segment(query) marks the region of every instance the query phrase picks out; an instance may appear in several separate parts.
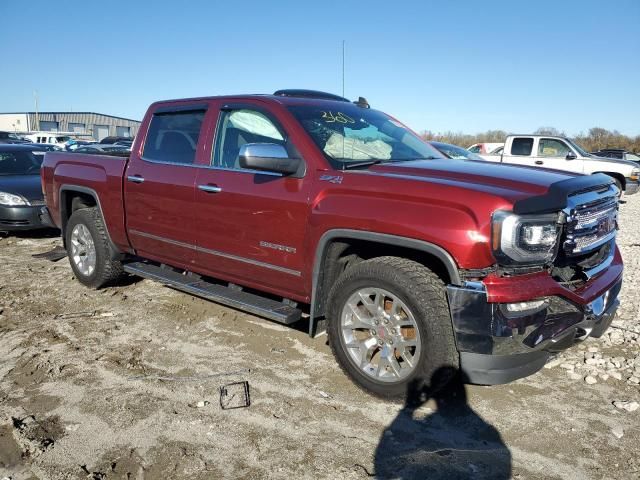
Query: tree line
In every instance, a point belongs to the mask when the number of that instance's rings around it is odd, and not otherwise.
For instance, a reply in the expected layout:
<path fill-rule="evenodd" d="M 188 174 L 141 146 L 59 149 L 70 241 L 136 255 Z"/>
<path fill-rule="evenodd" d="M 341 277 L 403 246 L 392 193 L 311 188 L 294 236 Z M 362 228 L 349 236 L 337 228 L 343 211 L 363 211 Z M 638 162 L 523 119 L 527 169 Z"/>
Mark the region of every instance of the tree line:
<path fill-rule="evenodd" d="M 598 127 L 590 128 L 586 134 L 582 132 L 575 136 L 569 136 L 564 132 L 552 127 L 542 127 L 533 132 L 535 134 L 559 136 L 569 137 L 582 147 L 589 152 L 596 151 L 605 148 L 621 148 L 633 152 L 640 152 L 640 135 L 633 137 L 625 135 L 615 130 L 611 131 L 603 128 Z M 473 135 L 456 132 L 448 132 L 436 133 L 429 131 L 425 131 L 420 135 L 426 140 L 430 140 L 462 146 L 466 148 L 476 143 L 483 143 L 504 142 L 509 133 L 502 130 L 489 130 L 485 132 Z"/>

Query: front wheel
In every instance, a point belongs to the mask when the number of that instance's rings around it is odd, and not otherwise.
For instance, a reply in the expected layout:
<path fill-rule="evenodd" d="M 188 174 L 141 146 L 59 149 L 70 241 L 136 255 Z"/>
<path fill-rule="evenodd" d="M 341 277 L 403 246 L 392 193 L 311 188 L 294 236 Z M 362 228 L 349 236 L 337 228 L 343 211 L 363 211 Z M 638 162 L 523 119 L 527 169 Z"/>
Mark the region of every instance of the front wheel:
<path fill-rule="evenodd" d="M 614 178 L 615 184 L 619 191 L 618 198 L 621 200 L 624 194 L 624 190 L 622 184 L 620 180 L 616 178 Z"/>
<path fill-rule="evenodd" d="M 328 332 L 333 353 L 344 372 L 360 387 L 373 394 L 385 398 L 406 397 L 410 385 L 434 391 L 447 382 L 459 366 L 459 356 L 456 350 L 444 284 L 440 278 L 425 266 L 407 259 L 395 257 L 378 257 L 358 264 L 346 270 L 340 277 L 330 293 Z"/>
<path fill-rule="evenodd" d="M 75 210 L 67 223 L 65 234 L 65 242 L 69 259 L 74 275 L 82 284 L 94 288 L 99 288 L 114 281 L 123 274 L 123 270 L 121 262 L 111 259 L 111 248 L 102 217 L 96 207 Z"/>

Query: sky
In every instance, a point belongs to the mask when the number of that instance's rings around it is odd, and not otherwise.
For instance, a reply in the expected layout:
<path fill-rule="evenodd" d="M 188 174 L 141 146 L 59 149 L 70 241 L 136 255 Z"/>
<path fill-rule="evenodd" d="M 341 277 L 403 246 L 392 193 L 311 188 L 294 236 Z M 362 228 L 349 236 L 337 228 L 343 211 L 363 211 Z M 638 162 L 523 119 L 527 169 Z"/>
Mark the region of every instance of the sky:
<path fill-rule="evenodd" d="M 546 125 L 575 135 L 596 126 L 640 136 L 640 0 L 491 1 L 456 0 L 388 1 L 284 1 L 110 0 L 106 2 L 80 1 L 0 0 L 0 112 L 32 111 L 37 90 L 40 111 L 92 111 L 140 120 L 150 102 L 163 99 L 242 93 L 269 93 L 282 88 L 308 88 L 342 94 L 342 45 L 345 41 L 345 95 L 353 100 L 363 95 L 374 108 L 390 113 L 417 131 L 477 133 L 495 128 L 524 134 Z"/>

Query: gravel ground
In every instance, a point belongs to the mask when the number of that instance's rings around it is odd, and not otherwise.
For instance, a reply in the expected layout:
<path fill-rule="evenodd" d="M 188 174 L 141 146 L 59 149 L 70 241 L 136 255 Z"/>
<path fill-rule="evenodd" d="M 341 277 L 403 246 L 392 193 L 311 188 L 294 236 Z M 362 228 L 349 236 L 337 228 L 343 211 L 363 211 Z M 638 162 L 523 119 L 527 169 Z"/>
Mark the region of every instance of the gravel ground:
<path fill-rule="evenodd" d="M 621 206 L 620 244 L 626 266 L 621 308 L 613 326 L 602 339 L 591 339 L 551 360 L 540 373 L 508 385 L 489 387 L 468 386 L 453 399 L 430 400 L 418 407 L 384 403 L 361 392 L 346 379 L 335 364 L 324 337 L 312 341 L 301 328 L 288 328 L 168 289 L 150 281 L 130 279 L 127 284 L 98 291 L 87 290 L 74 280 L 66 259 L 56 262 L 31 257 L 61 244 L 56 237 L 19 235 L 0 238 L 0 478 L 21 479 L 289 478 L 508 478 L 618 479 L 640 478 L 640 385 L 640 264 L 640 232 L 635 221 L 640 215 L 639 194 Z M 219 386 L 244 379 L 250 383 L 251 407 L 223 411 L 219 403 Z"/>

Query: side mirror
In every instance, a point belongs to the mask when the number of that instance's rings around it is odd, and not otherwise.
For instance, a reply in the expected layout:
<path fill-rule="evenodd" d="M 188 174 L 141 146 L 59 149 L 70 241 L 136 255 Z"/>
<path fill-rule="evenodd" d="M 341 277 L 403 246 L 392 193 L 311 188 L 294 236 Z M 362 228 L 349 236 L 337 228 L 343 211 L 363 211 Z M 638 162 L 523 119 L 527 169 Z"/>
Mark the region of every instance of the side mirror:
<path fill-rule="evenodd" d="M 239 163 L 242 168 L 269 172 L 280 173 L 286 175 L 295 174 L 299 169 L 302 160 L 298 158 L 290 158 L 286 150 L 282 145 L 271 143 L 249 143 L 241 146 L 239 153 Z"/>
<path fill-rule="evenodd" d="M 570 151 L 566 156 L 566 160 L 573 160 L 577 158 L 576 154 L 574 152 Z"/>

